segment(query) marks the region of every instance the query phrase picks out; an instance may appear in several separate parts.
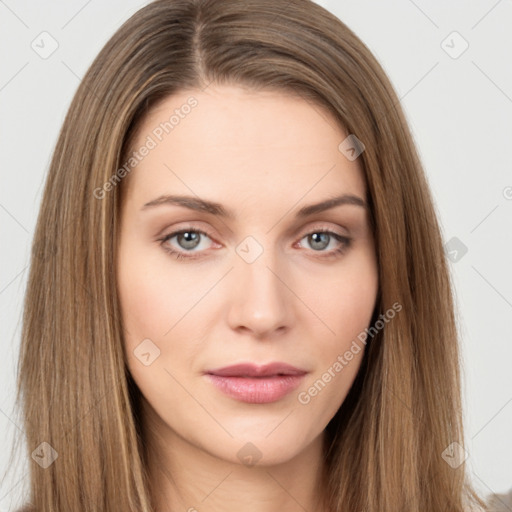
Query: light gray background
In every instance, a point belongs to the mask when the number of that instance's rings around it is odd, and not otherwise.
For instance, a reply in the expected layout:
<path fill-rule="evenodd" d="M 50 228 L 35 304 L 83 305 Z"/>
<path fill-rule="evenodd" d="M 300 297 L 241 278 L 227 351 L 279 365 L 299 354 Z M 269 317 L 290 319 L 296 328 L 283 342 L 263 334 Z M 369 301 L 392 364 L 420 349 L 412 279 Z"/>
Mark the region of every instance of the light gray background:
<path fill-rule="evenodd" d="M 468 248 L 466 254 L 452 252 L 450 264 L 457 295 L 464 356 L 464 389 L 468 463 L 474 485 L 484 494 L 508 491 L 512 486 L 512 379 L 511 375 L 512 341 L 510 322 L 512 318 L 512 152 L 512 0 L 429 2 L 425 1 L 395 0 L 387 2 L 324 0 L 318 2 L 342 19 L 371 49 L 393 82 L 409 121 L 433 190 L 446 244 L 455 237 Z M 0 345 L 0 469 L 4 474 L 13 437 L 22 434 L 21 424 L 13 412 L 15 370 L 18 354 L 23 293 L 26 284 L 29 249 L 51 154 L 67 108 L 83 74 L 106 41 L 131 14 L 147 3 L 130 0 L 84 0 L 41 2 L 34 0 L 0 0 L 0 85 L 1 154 L 0 220 L 1 254 L 0 295 L 1 332 Z M 11 510 L 28 488 L 26 459 L 0 483 L 0 511 Z M 40 51 L 51 49 L 49 36 L 39 36 L 45 30 L 59 43 L 55 52 L 44 60 L 30 45 L 39 45 Z M 460 55 L 466 40 L 469 47 Z"/>

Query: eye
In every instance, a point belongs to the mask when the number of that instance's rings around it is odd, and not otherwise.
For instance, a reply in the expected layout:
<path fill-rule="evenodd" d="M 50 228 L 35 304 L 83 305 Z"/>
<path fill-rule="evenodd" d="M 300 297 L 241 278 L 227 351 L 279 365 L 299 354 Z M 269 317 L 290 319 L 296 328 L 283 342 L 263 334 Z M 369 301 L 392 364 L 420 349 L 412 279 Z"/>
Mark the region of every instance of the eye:
<path fill-rule="evenodd" d="M 314 252 L 320 252 L 322 253 L 321 257 L 331 257 L 343 254 L 349 249 L 352 239 L 346 236 L 341 235 L 328 229 L 321 228 L 306 234 L 301 240 L 301 241 L 306 239 L 312 248 Z M 335 247 L 328 251 L 323 250 L 330 245 L 333 240 L 335 241 Z"/>
<path fill-rule="evenodd" d="M 208 234 L 204 231 L 189 227 L 178 231 L 173 232 L 160 239 L 159 240 L 165 251 L 176 257 L 178 259 L 195 257 L 183 253 L 186 252 L 193 253 L 201 251 L 192 251 L 200 246 L 202 236 L 204 237 L 210 238 Z M 175 238 L 179 248 L 184 252 L 174 250 L 167 242 L 169 242 Z"/>
<path fill-rule="evenodd" d="M 201 238 L 205 237 L 211 239 L 210 235 L 206 232 L 192 227 L 188 227 L 177 231 L 173 232 L 159 239 L 164 250 L 177 259 L 192 259 L 200 256 L 194 253 L 199 253 L 204 252 L 205 248 L 194 250 L 201 246 Z M 330 258 L 344 254 L 351 245 L 352 239 L 325 228 L 321 228 L 310 232 L 303 236 L 299 241 L 299 246 L 301 241 L 307 239 L 313 252 L 320 253 L 320 257 Z M 177 251 L 170 243 L 172 239 L 176 239 L 177 247 Z M 336 246 L 327 251 L 325 249 L 334 241 Z"/>

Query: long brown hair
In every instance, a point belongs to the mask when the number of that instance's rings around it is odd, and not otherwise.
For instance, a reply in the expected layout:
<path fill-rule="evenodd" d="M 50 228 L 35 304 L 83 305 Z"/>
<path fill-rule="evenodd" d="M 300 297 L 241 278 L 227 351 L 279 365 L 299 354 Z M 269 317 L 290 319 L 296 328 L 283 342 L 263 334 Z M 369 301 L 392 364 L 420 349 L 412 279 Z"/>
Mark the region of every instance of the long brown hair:
<path fill-rule="evenodd" d="M 144 116 L 161 100 L 179 91 L 203 89 L 210 84 L 233 84 L 256 89 L 272 89 L 299 96 L 314 106 L 326 107 L 345 131 L 362 141 L 366 149 L 360 156 L 368 187 L 380 277 L 378 301 L 373 320 L 398 301 L 403 310 L 368 342 L 363 363 L 346 401 L 328 425 L 325 450 L 326 492 L 330 511 L 407 512 L 462 512 L 469 503 L 484 505 L 467 480 L 464 463 L 454 469 L 442 458 L 445 450 L 453 441 L 465 446 L 461 419 L 460 360 L 450 279 L 439 227 L 428 184 L 398 98 L 386 74 L 367 47 L 342 21 L 310 0 L 158 0 L 139 10 L 114 34 L 91 65 L 78 88 L 58 138 L 48 175 L 35 233 L 24 309 L 17 400 L 21 405 L 29 455 L 45 441 L 59 456 L 46 469 L 30 459 L 30 501 L 38 511 L 153 511 L 139 404 L 140 394 L 127 370 L 123 348 L 123 329 L 115 281 L 116 250 L 121 194 L 129 170 L 119 171 L 129 158 L 130 145 Z M 40 452 L 52 457 L 48 445 Z"/>

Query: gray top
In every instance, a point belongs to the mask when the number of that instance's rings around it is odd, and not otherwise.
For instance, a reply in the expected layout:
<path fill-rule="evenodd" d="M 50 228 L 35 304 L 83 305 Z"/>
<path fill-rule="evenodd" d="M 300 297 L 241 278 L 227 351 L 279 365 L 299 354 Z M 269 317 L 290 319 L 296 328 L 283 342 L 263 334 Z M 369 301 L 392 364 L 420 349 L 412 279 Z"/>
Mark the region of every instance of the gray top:
<path fill-rule="evenodd" d="M 489 512 L 512 512 L 512 487 L 508 493 L 502 494 L 491 494 L 487 499 L 487 504 L 489 508 Z"/>

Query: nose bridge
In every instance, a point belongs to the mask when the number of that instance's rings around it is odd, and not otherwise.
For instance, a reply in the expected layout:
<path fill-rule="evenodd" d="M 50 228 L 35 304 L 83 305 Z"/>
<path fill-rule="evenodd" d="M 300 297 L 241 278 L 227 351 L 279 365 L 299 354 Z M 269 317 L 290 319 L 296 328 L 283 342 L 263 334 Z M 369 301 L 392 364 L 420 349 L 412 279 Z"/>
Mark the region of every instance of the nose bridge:
<path fill-rule="evenodd" d="M 280 265 L 280 257 L 276 248 L 271 245 L 269 239 L 263 240 L 263 237 L 247 236 L 236 248 L 236 255 L 233 277 L 236 281 L 231 300 L 229 320 L 232 327 L 237 328 L 244 327 L 258 333 L 268 332 L 287 325 L 290 323 L 291 295 L 285 284 L 286 276 L 282 274 L 283 265 Z"/>

